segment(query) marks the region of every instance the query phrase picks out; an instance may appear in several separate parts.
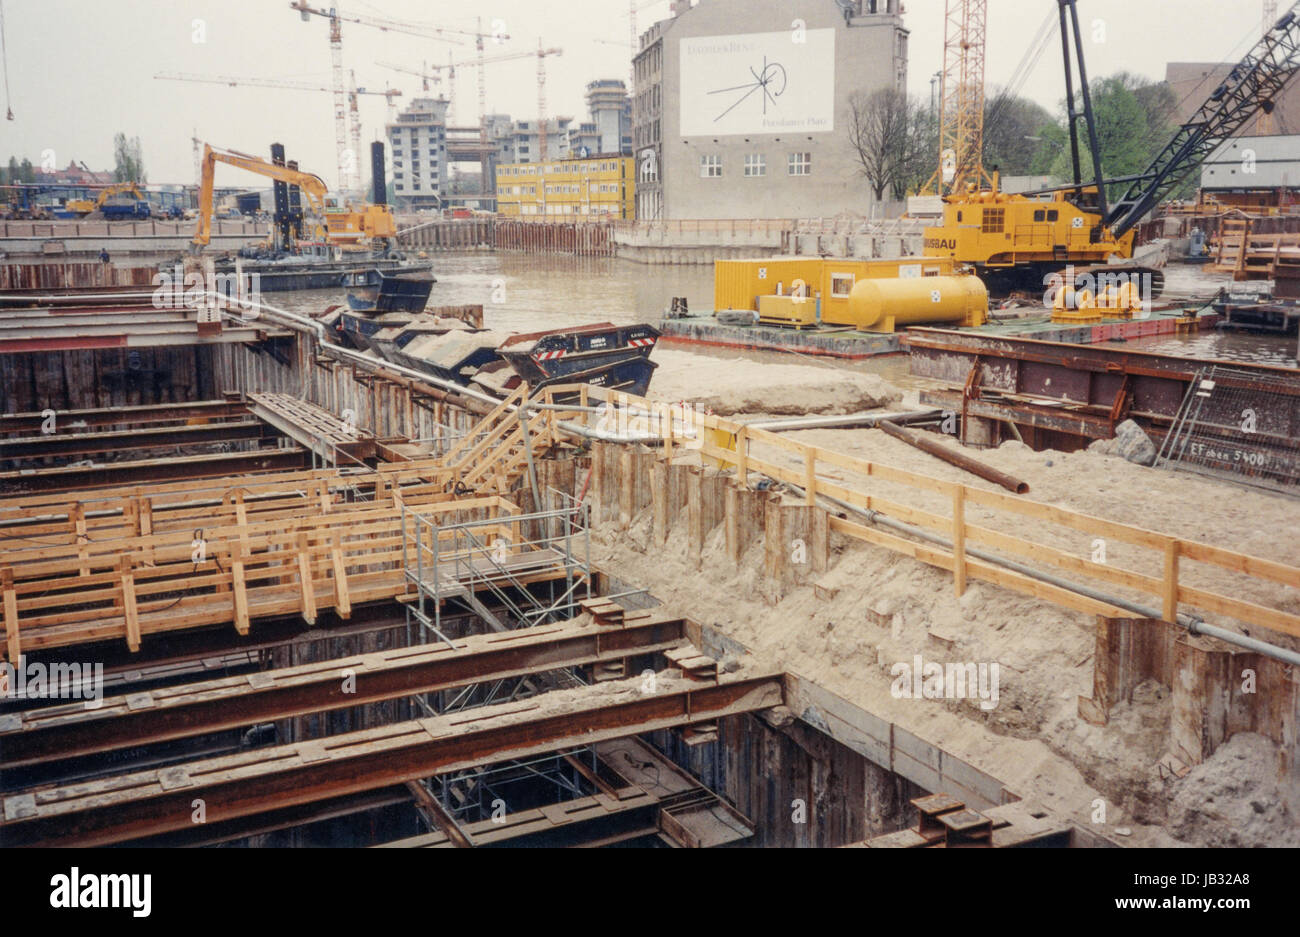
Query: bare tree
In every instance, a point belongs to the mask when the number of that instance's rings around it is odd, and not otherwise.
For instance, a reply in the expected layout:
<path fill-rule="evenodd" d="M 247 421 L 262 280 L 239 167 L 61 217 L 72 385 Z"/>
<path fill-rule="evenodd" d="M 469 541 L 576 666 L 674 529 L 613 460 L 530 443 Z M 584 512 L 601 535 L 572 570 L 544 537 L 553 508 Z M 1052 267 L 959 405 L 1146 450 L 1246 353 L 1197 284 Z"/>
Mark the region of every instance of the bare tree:
<path fill-rule="evenodd" d="M 919 163 L 924 161 L 926 142 L 930 136 L 926 111 L 910 100 L 904 92 L 893 88 L 883 88 L 869 93 L 859 92 L 850 97 L 849 139 L 860 165 L 860 170 L 868 181 L 877 200 L 883 200 L 887 191 L 895 197 L 901 198 L 913 182 Z"/>

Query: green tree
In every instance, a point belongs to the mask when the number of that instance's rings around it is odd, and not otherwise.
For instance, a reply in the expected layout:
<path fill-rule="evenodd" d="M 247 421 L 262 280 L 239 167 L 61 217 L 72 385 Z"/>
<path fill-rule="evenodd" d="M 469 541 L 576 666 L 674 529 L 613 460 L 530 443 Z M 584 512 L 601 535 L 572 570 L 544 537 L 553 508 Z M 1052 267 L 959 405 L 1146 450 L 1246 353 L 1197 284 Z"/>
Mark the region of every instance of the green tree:
<path fill-rule="evenodd" d="M 1174 133 L 1176 101 L 1172 91 L 1164 82 L 1154 83 L 1125 71 L 1092 82 L 1091 89 L 1103 174 L 1107 179 L 1137 174 L 1145 170 Z M 1060 131 L 1062 144 L 1051 167 L 1052 174 L 1064 180 L 1072 179 L 1072 164 L 1067 128 Z M 1082 172 L 1085 180 L 1091 179 L 1092 173 L 1086 124 L 1081 119 L 1078 126 Z M 1109 197 L 1113 200 L 1129 187 L 1126 183 L 1108 187 Z"/>
<path fill-rule="evenodd" d="M 117 133 L 114 139 L 115 162 L 114 177 L 116 182 L 128 182 L 145 183 L 147 180 L 142 153 L 142 147 L 139 137 L 127 138 L 124 133 Z"/>
<path fill-rule="evenodd" d="M 997 96 L 986 105 L 984 132 L 984 147 L 983 164 L 990 173 L 996 168 L 1003 176 L 1035 174 L 1035 161 L 1042 146 L 1043 129 L 1055 125 L 1052 116 L 1045 108 L 1027 99 L 1002 94 Z"/>
<path fill-rule="evenodd" d="M 35 167 L 29 159 L 24 158 L 19 167 L 19 179 L 25 183 L 36 183 Z"/>

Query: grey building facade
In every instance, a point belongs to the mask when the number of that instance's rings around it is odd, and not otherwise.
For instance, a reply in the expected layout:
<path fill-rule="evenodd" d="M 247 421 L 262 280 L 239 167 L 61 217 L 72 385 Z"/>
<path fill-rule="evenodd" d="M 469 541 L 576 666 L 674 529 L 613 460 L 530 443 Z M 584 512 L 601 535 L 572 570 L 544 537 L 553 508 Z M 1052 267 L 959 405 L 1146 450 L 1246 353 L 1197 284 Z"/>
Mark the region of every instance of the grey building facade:
<path fill-rule="evenodd" d="M 605 155 L 630 154 L 632 142 L 632 126 L 631 101 L 627 87 L 622 80 L 604 79 L 589 83 L 586 90 L 586 99 L 593 126 L 598 139 L 591 152 Z"/>
<path fill-rule="evenodd" d="M 633 154 L 637 160 L 637 220 L 791 218 L 849 213 L 870 214 L 873 201 L 848 138 L 851 96 L 890 86 L 906 91 L 908 37 L 897 0 L 702 0 L 692 7 L 678 0 L 671 15 L 643 33 L 634 63 Z"/>
<path fill-rule="evenodd" d="M 392 163 L 392 183 L 396 201 L 400 207 L 414 209 L 441 207 L 449 174 L 447 143 L 447 118 L 448 103 L 445 99 L 417 98 L 398 115 L 396 122 L 387 125 L 388 142 Z"/>

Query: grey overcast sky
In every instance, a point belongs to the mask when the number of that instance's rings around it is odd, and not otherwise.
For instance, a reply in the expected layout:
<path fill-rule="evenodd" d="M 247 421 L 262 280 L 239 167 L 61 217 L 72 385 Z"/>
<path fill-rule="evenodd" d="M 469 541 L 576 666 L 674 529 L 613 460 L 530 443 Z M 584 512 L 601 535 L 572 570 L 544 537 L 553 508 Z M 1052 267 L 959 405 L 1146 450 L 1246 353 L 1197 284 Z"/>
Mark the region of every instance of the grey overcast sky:
<path fill-rule="evenodd" d="M 191 182 L 193 175 L 192 133 L 218 144 L 262 155 L 272 141 L 284 141 L 292 157 L 333 183 L 335 170 L 332 100 L 330 94 L 217 86 L 154 80 L 155 72 L 170 71 L 307 80 L 328 86 L 331 76 L 327 21 L 317 16 L 305 24 L 285 0 L 0 0 L 4 12 L 11 104 L 17 120 L 0 122 L 0 160 L 12 153 L 39 162 L 42 151 L 52 150 L 62 168 L 73 158 L 97 169 L 112 168 L 112 135 L 119 130 L 142 139 L 150 182 Z M 536 49 L 538 40 L 564 49 L 563 57 L 547 59 L 549 114 L 584 116 L 584 85 L 593 78 L 628 78 L 629 28 L 627 0 L 461 0 L 352 0 L 338 4 L 345 15 L 389 17 L 471 30 L 480 15 L 486 28 L 500 19 L 511 38 L 488 54 Z M 1123 69 L 1162 79 L 1167 61 L 1218 61 L 1239 58 L 1259 35 L 1263 0 L 1080 0 L 1090 73 L 1096 77 Z M 419 63 L 474 56 L 472 43 L 458 46 L 344 24 L 344 64 L 366 88 L 397 87 L 409 98 L 421 91 L 418 79 L 378 67 L 377 62 Z M 1053 0 L 990 0 L 987 80 L 991 87 L 1008 82 L 1045 17 L 1057 8 Z M 943 0 L 904 0 L 910 39 L 910 91 L 929 98 L 930 76 L 942 66 Z M 526 119 L 537 115 L 536 58 L 490 66 L 487 81 L 488 110 Z M 1054 110 L 1064 95 L 1059 42 L 1055 39 L 1023 87 L 1024 94 Z M 456 106 L 461 118 L 475 119 L 478 110 L 475 71 L 469 68 L 458 76 Z M 362 98 L 363 138 L 368 141 L 380 136 L 387 112 L 383 98 Z M 668 14 L 669 3 L 641 1 L 639 29 Z M 1093 42 L 1093 25 L 1104 26 L 1103 42 Z M 203 42 L 195 42 L 196 20 L 202 20 Z M 312 0 L 313 6 L 329 6 L 332 0 Z"/>

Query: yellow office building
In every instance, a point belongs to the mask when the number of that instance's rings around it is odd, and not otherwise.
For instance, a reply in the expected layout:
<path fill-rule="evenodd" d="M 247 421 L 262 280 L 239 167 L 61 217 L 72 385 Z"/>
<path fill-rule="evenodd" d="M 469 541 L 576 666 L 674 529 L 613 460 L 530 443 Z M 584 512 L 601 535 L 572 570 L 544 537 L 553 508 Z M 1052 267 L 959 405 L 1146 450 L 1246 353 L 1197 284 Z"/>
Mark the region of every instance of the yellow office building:
<path fill-rule="evenodd" d="M 545 164 L 523 163 L 503 164 L 497 168 L 497 198 L 499 214 L 509 217 L 532 218 L 539 220 L 574 219 L 612 220 L 634 218 L 634 158 L 629 156 L 598 156 L 554 161 Z"/>

